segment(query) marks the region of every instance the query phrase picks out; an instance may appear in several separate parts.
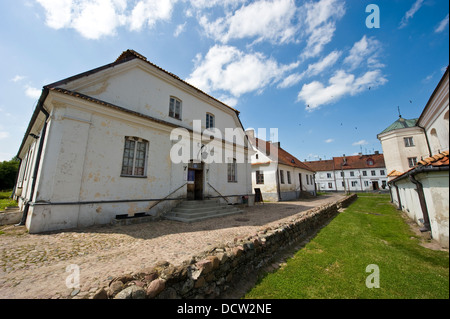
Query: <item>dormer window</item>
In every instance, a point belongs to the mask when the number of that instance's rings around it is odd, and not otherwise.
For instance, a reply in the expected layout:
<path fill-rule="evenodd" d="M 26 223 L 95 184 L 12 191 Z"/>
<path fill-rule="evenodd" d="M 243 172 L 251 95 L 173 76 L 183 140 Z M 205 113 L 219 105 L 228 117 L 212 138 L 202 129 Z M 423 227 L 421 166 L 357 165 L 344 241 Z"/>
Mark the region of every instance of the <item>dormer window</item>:
<path fill-rule="evenodd" d="M 182 104 L 180 100 L 174 97 L 171 97 L 170 100 L 169 112 L 169 116 L 176 119 L 181 120 L 181 108 Z"/>
<path fill-rule="evenodd" d="M 214 115 L 210 113 L 206 113 L 206 129 L 213 128 L 215 127 L 215 117 Z"/>
<path fill-rule="evenodd" d="M 368 166 L 370 166 L 374 165 L 374 163 L 373 159 L 369 158 L 371 159 L 367 159 L 367 162 L 366 162 Z"/>

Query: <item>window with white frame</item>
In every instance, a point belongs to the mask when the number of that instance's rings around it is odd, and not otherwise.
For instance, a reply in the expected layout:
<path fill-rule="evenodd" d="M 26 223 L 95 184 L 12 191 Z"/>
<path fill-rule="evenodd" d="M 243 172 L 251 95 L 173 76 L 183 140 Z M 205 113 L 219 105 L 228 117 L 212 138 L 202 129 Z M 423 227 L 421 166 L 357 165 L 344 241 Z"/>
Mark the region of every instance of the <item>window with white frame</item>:
<path fill-rule="evenodd" d="M 178 99 L 174 97 L 172 97 L 170 98 L 169 109 L 169 116 L 173 118 L 181 120 L 181 114 L 182 102 Z"/>
<path fill-rule="evenodd" d="M 284 171 L 282 170 L 280 170 L 280 180 L 281 184 L 284 184 Z"/>
<path fill-rule="evenodd" d="M 228 163 L 228 182 L 237 182 L 237 164 L 236 159 L 233 159 L 232 163 Z"/>
<path fill-rule="evenodd" d="M 210 113 L 206 113 L 206 126 L 207 130 L 209 128 L 214 128 L 215 126 L 215 117 L 214 115 Z"/>
<path fill-rule="evenodd" d="M 414 144 L 413 137 L 405 137 L 404 140 L 405 147 L 410 147 L 415 146 Z"/>
<path fill-rule="evenodd" d="M 144 177 L 146 173 L 146 162 L 148 147 L 148 141 L 135 137 L 125 137 L 125 141 L 123 157 L 121 176 L 133 176 Z"/>
<path fill-rule="evenodd" d="M 327 173 L 327 178 L 331 178 L 331 173 Z"/>
<path fill-rule="evenodd" d="M 417 157 L 409 157 L 408 160 L 408 164 L 410 168 L 414 167 L 417 163 Z"/>
<path fill-rule="evenodd" d="M 290 184 L 291 184 L 291 178 L 290 171 L 287 171 L 287 183 Z"/>
<path fill-rule="evenodd" d="M 372 170 L 371 173 L 372 176 L 376 176 L 376 171 L 374 170 Z"/>
<path fill-rule="evenodd" d="M 357 185 L 357 181 L 352 181 L 351 183 L 352 187 L 356 187 Z"/>

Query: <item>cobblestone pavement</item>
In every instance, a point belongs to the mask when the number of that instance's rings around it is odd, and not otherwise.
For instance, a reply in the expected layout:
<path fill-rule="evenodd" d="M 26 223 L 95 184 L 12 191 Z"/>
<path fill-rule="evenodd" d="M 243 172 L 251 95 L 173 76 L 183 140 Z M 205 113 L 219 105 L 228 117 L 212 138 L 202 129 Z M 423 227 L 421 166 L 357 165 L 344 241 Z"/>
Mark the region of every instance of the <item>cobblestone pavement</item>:
<path fill-rule="evenodd" d="M 161 261 L 168 261 L 173 264 L 177 265 L 195 255 L 221 244 L 232 242 L 234 238 L 253 234 L 263 226 L 280 223 L 285 219 L 314 207 L 337 201 L 344 195 L 333 194 L 307 200 L 276 203 L 266 203 L 244 208 L 244 213 L 206 220 L 189 224 L 166 220 L 123 226 L 99 226 L 82 229 L 40 234 L 28 234 L 23 226 L 0 226 L 0 298 L 85 298 L 90 296 L 100 287 L 107 285 L 112 278 L 121 274 L 135 272 L 142 268 L 150 267 Z M 71 265 L 79 266 L 80 282 L 80 289 L 68 288 L 67 284 L 75 273 Z"/>

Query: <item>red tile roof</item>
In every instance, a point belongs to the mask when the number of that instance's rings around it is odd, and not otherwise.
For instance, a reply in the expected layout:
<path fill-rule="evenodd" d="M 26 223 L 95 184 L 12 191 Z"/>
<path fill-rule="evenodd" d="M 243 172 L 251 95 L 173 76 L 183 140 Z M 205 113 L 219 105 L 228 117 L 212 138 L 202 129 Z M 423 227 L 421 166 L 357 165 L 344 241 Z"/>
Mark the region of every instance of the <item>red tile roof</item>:
<path fill-rule="evenodd" d="M 418 162 L 416 166 L 413 167 L 407 171 L 397 176 L 392 180 L 388 183 L 391 183 L 401 179 L 405 177 L 409 174 L 413 173 L 414 170 L 417 170 L 423 167 L 434 167 L 449 166 L 449 151 L 445 151 L 440 153 L 424 159 Z"/>
<path fill-rule="evenodd" d="M 418 162 L 418 165 L 425 166 L 436 166 L 434 167 L 449 165 L 449 151 L 444 151 L 444 152 L 437 154 L 422 160 Z"/>
<path fill-rule="evenodd" d="M 321 160 L 317 161 L 310 161 L 304 162 L 315 171 L 333 171 L 334 169 L 334 161 L 332 160 Z"/>
<path fill-rule="evenodd" d="M 278 163 L 281 164 L 293 167 L 304 169 L 309 171 L 314 172 L 314 170 L 291 154 L 286 151 L 280 147 L 278 147 Z M 275 161 L 275 157 L 270 155 L 270 148 L 272 143 L 258 138 L 249 138 L 249 139 L 254 146 L 261 151 L 264 149 L 260 146 L 265 144 L 265 154 Z"/>
<path fill-rule="evenodd" d="M 362 169 L 381 168 L 385 168 L 384 155 L 382 154 L 373 154 L 369 155 L 359 155 L 351 156 L 335 157 L 331 160 L 310 161 L 304 162 L 316 171 L 344 170 L 353 169 Z"/>

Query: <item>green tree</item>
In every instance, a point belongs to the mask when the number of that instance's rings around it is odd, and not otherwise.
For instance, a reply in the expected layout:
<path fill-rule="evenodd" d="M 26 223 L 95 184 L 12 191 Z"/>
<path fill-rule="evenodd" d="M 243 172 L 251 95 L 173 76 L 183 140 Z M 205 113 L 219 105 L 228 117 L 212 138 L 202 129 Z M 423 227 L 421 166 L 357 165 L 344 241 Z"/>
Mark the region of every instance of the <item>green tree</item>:
<path fill-rule="evenodd" d="M 8 190 L 13 188 L 16 180 L 17 173 L 19 169 L 19 160 L 15 157 L 9 161 L 6 161 L 0 162 L 0 190 Z"/>

